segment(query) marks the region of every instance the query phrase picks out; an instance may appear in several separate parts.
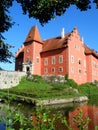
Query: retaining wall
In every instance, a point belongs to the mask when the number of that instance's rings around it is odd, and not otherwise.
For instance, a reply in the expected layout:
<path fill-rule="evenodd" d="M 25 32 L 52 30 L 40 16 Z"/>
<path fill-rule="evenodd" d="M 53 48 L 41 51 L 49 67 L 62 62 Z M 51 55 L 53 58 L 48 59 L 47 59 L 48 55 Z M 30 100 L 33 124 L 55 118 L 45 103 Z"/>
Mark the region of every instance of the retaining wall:
<path fill-rule="evenodd" d="M 15 86 L 18 85 L 21 79 L 21 77 L 26 75 L 26 73 L 25 72 L 11 71 L 0 71 L 0 89 L 10 88 Z"/>

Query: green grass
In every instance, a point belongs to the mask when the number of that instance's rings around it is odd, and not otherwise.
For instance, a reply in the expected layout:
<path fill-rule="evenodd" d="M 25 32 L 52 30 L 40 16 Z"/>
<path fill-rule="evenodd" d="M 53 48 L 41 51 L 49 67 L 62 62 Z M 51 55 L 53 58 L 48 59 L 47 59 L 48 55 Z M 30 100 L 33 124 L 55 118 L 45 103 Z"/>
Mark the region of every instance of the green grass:
<path fill-rule="evenodd" d="M 78 96 L 82 95 L 86 95 L 93 94 L 91 95 L 98 94 L 98 86 L 97 88 L 98 83 L 92 84 L 94 83 L 89 83 L 83 84 L 79 86 L 72 80 L 68 80 L 64 83 L 56 83 L 48 84 L 43 80 L 41 76 L 34 75 L 34 79 L 33 80 L 29 79 L 27 81 L 26 77 L 23 77 L 20 82 L 18 86 L 9 89 L 9 94 L 10 93 L 14 93 L 13 94 L 29 97 L 30 97 L 38 99 L 42 99 L 59 98 L 69 98 Z M 74 90 L 75 89 L 77 89 L 79 93 L 75 93 Z M 4 90 L 7 91 L 8 91 L 8 90 Z"/>

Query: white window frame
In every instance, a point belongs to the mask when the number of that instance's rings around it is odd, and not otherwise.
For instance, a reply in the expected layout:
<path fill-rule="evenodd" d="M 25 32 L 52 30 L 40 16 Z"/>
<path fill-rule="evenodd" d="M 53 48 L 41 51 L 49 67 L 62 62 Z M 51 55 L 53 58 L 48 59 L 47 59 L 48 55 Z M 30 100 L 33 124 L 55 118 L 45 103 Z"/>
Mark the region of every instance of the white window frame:
<path fill-rule="evenodd" d="M 48 58 L 45 58 L 44 61 L 44 66 L 47 66 L 48 64 Z"/>
<path fill-rule="evenodd" d="M 63 55 L 60 55 L 59 58 L 59 63 L 63 63 Z"/>
<path fill-rule="evenodd" d="M 71 63 L 74 63 L 74 56 L 71 56 Z"/>
<path fill-rule="evenodd" d="M 48 73 L 48 69 L 46 68 L 44 68 L 44 74 L 47 74 Z"/>
<path fill-rule="evenodd" d="M 53 68 L 55 67 L 51 68 L 51 72 L 54 73 L 55 73 L 55 68 Z"/>
<path fill-rule="evenodd" d="M 52 64 L 55 64 L 55 56 L 52 56 L 52 62 L 51 60 Z"/>
<path fill-rule="evenodd" d="M 36 62 L 39 63 L 39 57 L 36 57 Z"/>
<path fill-rule="evenodd" d="M 58 70 L 59 72 L 63 72 L 63 67 L 59 67 Z"/>
<path fill-rule="evenodd" d="M 78 73 L 81 74 L 82 72 L 82 70 L 80 69 L 78 69 Z"/>
<path fill-rule="evenodd" d="M 78 60 L 78 64 L 81 65 L 81 59 L 79 58 Z"/>
<path fill-rule="evenodd" d="M 75 70 L 74 67 L 71 67 L 71 71 L 73 74 Z"/>

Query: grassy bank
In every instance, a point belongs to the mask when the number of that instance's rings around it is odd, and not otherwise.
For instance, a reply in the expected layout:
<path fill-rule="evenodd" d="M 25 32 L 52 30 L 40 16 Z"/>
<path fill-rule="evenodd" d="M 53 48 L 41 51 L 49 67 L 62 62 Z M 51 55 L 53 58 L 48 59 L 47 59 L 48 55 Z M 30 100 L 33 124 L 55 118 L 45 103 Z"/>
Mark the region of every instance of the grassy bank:
<path fill-rule="evenodd" d="M 19 84 L 15 87 L 9 89 L 9 94 L 10 93 L 12 93 L 18 95 L 30 97 L 38 99 L 42 99 L 59 98 L 70 98 L 83 95 L 86 95 L 93 94 L 91 95 L 98 94 L 98 85 L 97 81 L 96 83 L 89 83 L 83 84 L 79 86 L 72 80 L 67 79 L 66 82 L 62 83 L 49 83 L 49 84 L 45 82 L 41 76 L 35 76 L 37 75 L 33 76 L 33 80 L 29 79 L 26 79 L 26 77 L 23 77 Z M 7 92 L 8 92 L 8 90 L 2 90 Z"/>

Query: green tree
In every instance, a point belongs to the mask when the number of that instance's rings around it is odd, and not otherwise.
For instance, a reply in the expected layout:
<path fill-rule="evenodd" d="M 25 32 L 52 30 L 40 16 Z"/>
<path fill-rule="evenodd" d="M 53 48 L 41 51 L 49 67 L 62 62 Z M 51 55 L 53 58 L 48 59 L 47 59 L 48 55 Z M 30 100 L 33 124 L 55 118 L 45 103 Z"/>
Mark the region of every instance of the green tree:
<path fill-rule="evenodd" d="M 0 42 L 0 62 L 7 62 L 12 63 L 10 59 L 13 57 L 14 57 L 12 53 L 13 52 L 10 52 L 9 48 L 10 48 L 14 47 L 7 44 L 5 44 L 1 39 Z"/>

